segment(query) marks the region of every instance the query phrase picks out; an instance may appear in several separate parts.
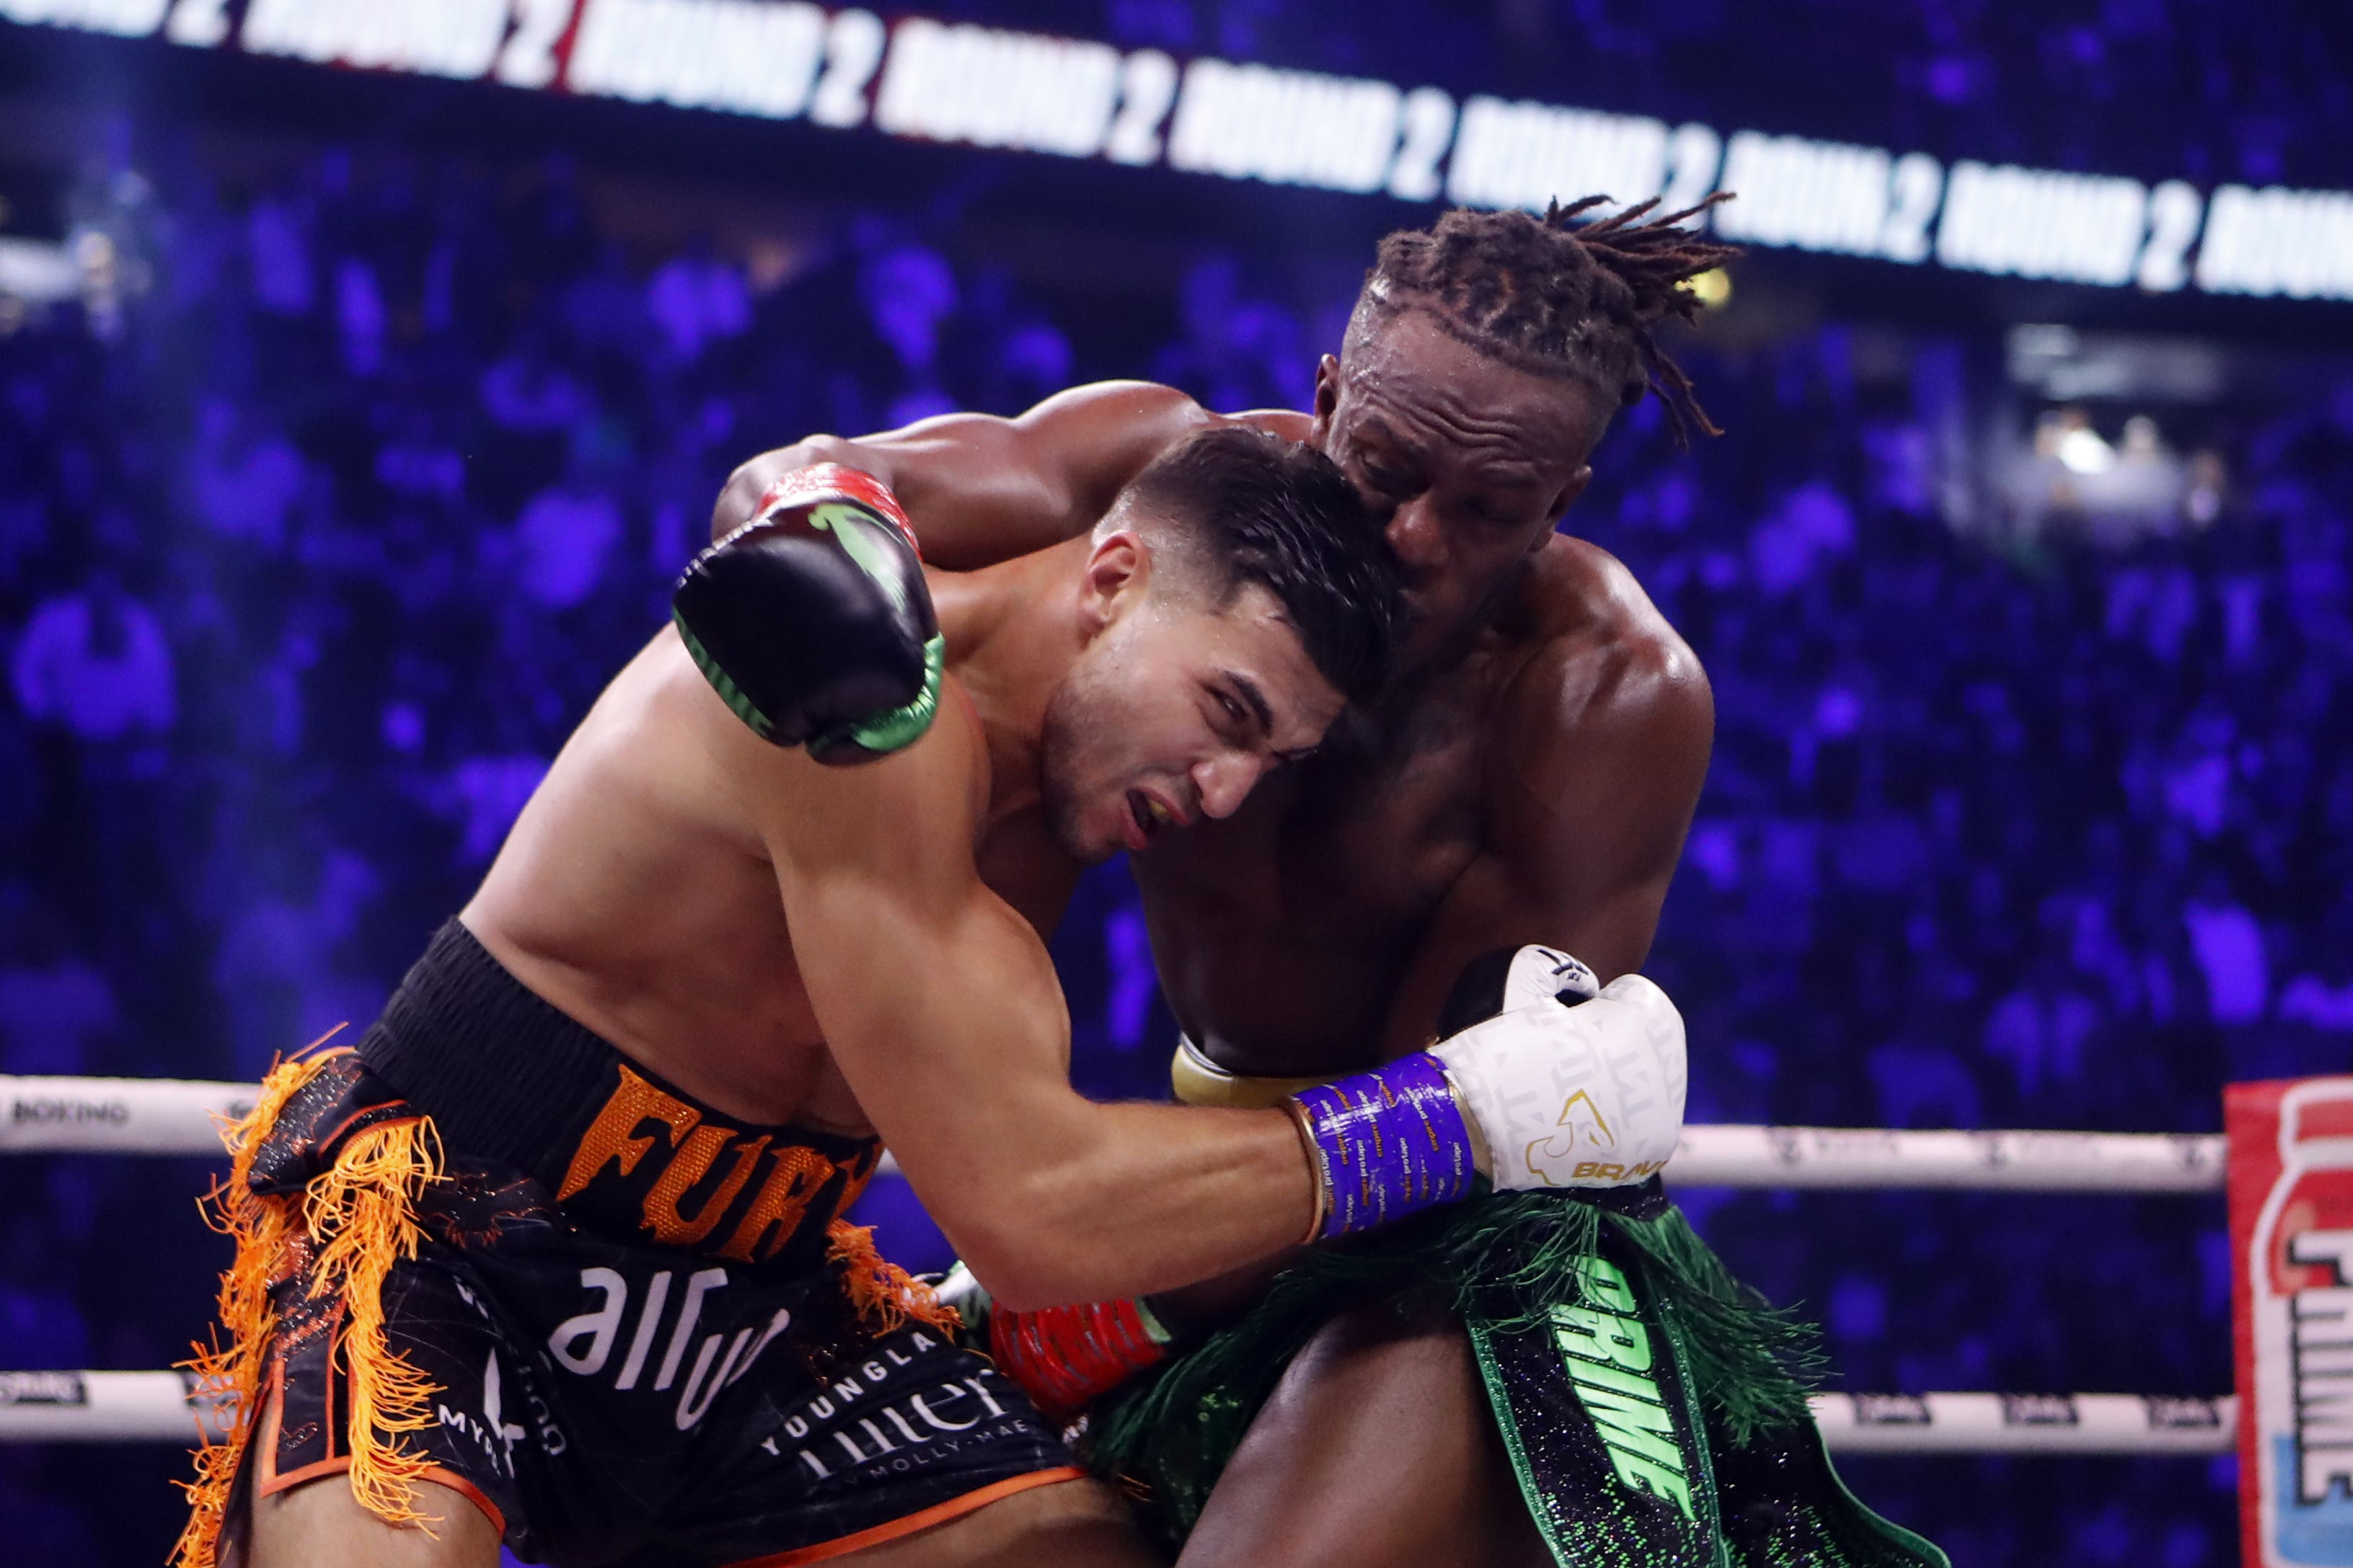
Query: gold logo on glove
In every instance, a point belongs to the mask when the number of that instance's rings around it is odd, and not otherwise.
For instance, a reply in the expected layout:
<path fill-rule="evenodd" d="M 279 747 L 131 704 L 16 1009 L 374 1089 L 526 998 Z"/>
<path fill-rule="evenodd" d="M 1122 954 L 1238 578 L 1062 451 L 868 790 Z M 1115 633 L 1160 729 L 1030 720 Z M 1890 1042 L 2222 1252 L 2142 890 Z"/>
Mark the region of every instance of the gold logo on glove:
<path fill-rule="evenodd" d="M 1527 1169 L 1548 1185 L 1556 1184 L 1552 1169 L 1570 1160 L 1585 1149 L 1615 1150 L 1616 1136 L 1587 1090 L 1579 1090 L 1566 1100 L 1556 1125 L 1572 1130 L 1565 1137 L 1558 1133 L 1530 1142 L 1524 1153 Z M 1591 1161 L 1583 1162 L 1572 1174 L 1571 1180 L 1594 1175 Z"/>

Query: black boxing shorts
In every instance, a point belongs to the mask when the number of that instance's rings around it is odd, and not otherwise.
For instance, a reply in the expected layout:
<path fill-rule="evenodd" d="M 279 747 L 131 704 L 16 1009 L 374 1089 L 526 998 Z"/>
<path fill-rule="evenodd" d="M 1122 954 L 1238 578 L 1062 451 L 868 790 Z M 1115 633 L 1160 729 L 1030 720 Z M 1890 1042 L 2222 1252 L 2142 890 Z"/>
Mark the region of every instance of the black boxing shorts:
<path fill-rule="evenodd" d="M 953 1344 L 954 1316 L 839 1218 L 875 1170 L 880 1144 L 795 1127 L 735 1125 L 649 1074 L 520 984 L 456 921 L 448 923 L 357 1047 L 288 1063 L 267 1082 L 216 1205 L 239 1252 L 222 1289 L 226 1345 L 199 1359 L 199 1373 L 240 1394 L 245 1413 L 230 1444 L 199 1452 L 194 1513 L 177 1561 L 199 1568 L 237 1556 L 250 1500 L 342 1472 L 363 1505 L 395 1523 L 416 1518 L 417 1483 L 438 1482 L 472 1500 L 520 1559 L 564 1564 L 702 1565 L 809 1563 L 942 1522 L 1017 1491 L 1080 1477 L 1054 1428 L 987 1360 Z"/>

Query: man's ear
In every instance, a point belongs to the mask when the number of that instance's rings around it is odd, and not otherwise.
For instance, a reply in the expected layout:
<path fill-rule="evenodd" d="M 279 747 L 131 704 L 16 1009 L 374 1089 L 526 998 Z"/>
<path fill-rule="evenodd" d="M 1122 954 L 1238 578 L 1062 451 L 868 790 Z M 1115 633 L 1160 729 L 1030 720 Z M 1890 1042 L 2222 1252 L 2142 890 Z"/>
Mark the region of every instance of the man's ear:
<path fill-rule="evenodd" d="M 1086 635 L 1092 636 L 1119 616 L 1130 601 L 1139 598 L 1148 586 L 1153 563 L 1150 547 L 1133 531 L 1119 528 L 1098 535 L 1090 550 L 1082 580 L 1079 607 Z"/>
<path fill-rule="evenodd" d="M 1593 475 L 1588 464 L 1580 466 L 1557 493 L 1549 513 L 1556 526 L 1566 512 L 1583 494 Z M 1548 529 L 1535 542 L 1539 549 L 1552 530 Z"/>
<path fill-rule="evenodd" d="M 1310 435 L 1310 444 L 1320 449 L 1324 447 L 1340 391 L 1340 362 L 1336 356 L 1327 353 L 1321 357 L 1316 368 L 1314 398 L 1314 421 Z"/>

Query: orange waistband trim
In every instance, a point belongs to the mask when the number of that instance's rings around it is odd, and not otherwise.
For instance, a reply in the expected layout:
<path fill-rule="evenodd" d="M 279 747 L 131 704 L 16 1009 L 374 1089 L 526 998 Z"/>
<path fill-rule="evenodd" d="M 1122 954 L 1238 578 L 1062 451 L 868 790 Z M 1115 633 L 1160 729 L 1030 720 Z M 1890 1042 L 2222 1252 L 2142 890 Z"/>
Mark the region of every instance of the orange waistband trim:
<path fill-rule="evenodd" d="M 727 1568 L 793 1568 L 863 1550 L 955 1519 L 1004 1498 L 1043 1486 L 1086 1479 L 1087 1472 L 1079 1467 L 1065 1466 L 1008 1478 L 901 1518 L 847 1536 L 784 1552 L 731 1563 Z"/>

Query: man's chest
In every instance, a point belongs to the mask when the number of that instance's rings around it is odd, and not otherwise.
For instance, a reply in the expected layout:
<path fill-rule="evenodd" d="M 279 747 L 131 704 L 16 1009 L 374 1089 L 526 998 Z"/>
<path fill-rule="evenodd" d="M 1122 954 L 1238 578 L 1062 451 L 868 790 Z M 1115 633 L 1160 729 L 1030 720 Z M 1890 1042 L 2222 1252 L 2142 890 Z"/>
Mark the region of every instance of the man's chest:
<path fill-rule="evenodd" d="M 1267 789 L 1262 803 L 1207 832 L 1199 866 L 1232 888 L 1251 887 L 1250 867 L 1258 869 L 1257 897 L 1247 900 L 1267 921 L 1309 922 L 1322 934 L 1349 931 L 1376 946 L 1404 927 L 1418 927 L 1447 893 L 1479 848 L 1482 834 L 1476 750 L 1462 737 L 1394 753 L 1314 764 Z"/>
<path fill-rule="evenodd" d="M 1468 734 L 1366 754 L 1333 756 L 1267 783 L 1232 819 L 1202 825 L 1138 858 L 1136 867 L 1165 987 L 1180 1019 L 1240 1066 L 1277 1041 L 1286 1064 L 1323 1056 L 1324 1047 L 1356 1053 L 1377 1028 L 1422 933 L 1482 846 L 1478 754 Z"/>

